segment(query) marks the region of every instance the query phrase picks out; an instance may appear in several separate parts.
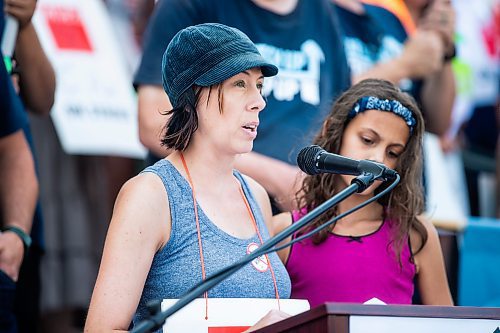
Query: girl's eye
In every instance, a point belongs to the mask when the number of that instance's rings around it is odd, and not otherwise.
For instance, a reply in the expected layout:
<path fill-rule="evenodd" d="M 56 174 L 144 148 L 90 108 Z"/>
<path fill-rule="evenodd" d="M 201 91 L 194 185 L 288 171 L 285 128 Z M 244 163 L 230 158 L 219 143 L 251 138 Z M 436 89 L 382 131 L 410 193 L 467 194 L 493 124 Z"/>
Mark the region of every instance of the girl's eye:
<path fill-rule="evenodd" d="M 257 83 L 257 87 L 261 92 L 262 90 L 264 85 L 262 84 L 264 83 Z"/>
<path fill-rule="evenodd" d="M 399 153 L 394 152 L 390 151 L 388 152 L 390 153 L 388 153 L 390 157 L 394 158 L 398 158 L 399 157 Z"/>

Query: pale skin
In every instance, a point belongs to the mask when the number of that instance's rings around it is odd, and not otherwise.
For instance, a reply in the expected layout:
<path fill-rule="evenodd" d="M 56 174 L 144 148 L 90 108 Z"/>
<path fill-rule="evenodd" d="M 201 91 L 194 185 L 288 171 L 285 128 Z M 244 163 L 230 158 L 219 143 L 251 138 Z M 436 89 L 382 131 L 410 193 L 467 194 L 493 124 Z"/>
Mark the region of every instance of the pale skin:
<path fill-rule="evenodd" d="M 199 127 L 195 132 L 189 145 L 183 153 L 196 191 L 196 199 L 209 219 L 226 233 L 238 238 L 249 238 L 254 235 L 255 231 L 245 205 L 239 191 L 240 184 L 233 174 L 236 159 L 238 155 L 249 152 L 252 148 L 257 129 L 260 113 L 266 105 L 260 93 L 263 81 L 260 69 L 254 68 L 238 74 L 223 82 L 221 87 L 223 95 L 222 114 L 219 110 L 216 87 L 212 89 L 211 96 L 207 105 L 208 88 L 204 88 L 198 108 Z M 85 332 L 121 332 L 126 331 L 136 309 L 155 253 L 168 243 L 171 229 L 171 218 L 168 198 L 162 181 L 155 175 L 147 173 L 138 175 L 126 183 L 118 195 L 105 244 L 101 265 L 93 294 L 85 327 Z M 263 213 L 267 225 L 270 226 L 272 216 L 269 199 L 264 189 L 256 182 L 250 178 L 246 177 Z M 183 168 L 179 151 L 174 151 L 167 158 L 187 180 L 187 175 Z M 253 329 L 270 324 L 286 316 L 275 312 L 268 313 Z"/>
<path fill-rule="evenodd" d="M 266 190 L 271 195 L 277 199 L 283 209 L 289 209 L 293 192 L 293 186 L 300 171 L 297 167 L 273 158 L 254 152 L 248 152 L 239 156 L 235 163 L 235 168 L 259 182 Z M 141 143 L 153 152 L 158 156 L 167 156 L 170 151 L 161 146 L 160 137 L 162 136 L 164 123 L 167 121 L 167 117 L 162 114 L 163 111 L 172 109 L 170 103 L 162 88 L 154 85 L 143 85 L 138 88 L 139 118 L 139 135 Z M 272 174 L 265 170 L 275 170 Z"/>
<path fill-rule="evenodd" d="M 297 167 L 287 163 L 255 152 L 250 152 L 243 154 L 235 161 L 235 168 L 254 179 L 262 185 L 271 196 L 275 198 L 277 203 L 283 210 L 287 210 L 291 208 L 293 193 L 293 186 L 300 171 Z M 163 133 L 163 128 L 166 121 L 166 117 L 162 115 L 163 112 L 172 108 L 170 103 L 161 86 L 157 85 L 148 84 L 138 86 L 139 137 L 142 144 L 156 155 L 162 157 L 167 156 L 170 152 L 161 145 L 160 139 Z M 275 13 L 282 15 L 288 14 L 295 9 L 298 0 L 252 0 L 259 6 Z M 272 174 L 266 170 L 273 170 Z"/>
<path fill-rule="evenodd" d="M 352 79 L 354 84 L 368 78 L 378 78 L 387 80 L 397 84 L 405 78 L 416 79 L 425 79 L 422 91 L 422 102 L 426 111 L 426 130 L 437 135 L 442 135 L 447 131 L 450 125 L 452 108 L 455 96 L 455 81 L 450 63 L 443 63 L 443 58 L 452 43 L 454 27 L 454 12 L 448 0 L 436 0 L 432 7 L 431 15 L 421 20 L 413 10 L 412 6 L 408 5 L 409 9 L 418 28 L 416 32 L 409 36 L 400 55 L 387 61 L 376 64 L 365 72 L 355 75 Z M 359 14 L 363 14 L 364 10 L 359 0 L 333 0 L 339 5 Z M 435 19 L 437 15 L 449 18 L 444 25 L 437 25 Z M 412 2 L 407 0 L 408 4 Z"/>
<path fill-rule="evenodd" d="M 384 164 L 390 168 L 396 168 L 399 157 L 404 150 L 409 137 L 409 131 L 407 125 L 400 117 L 388 112 L 384 112 L 376 110 L 369 110 L 357 115 L 347 126 L 343 135 L 340 154 L 355 159 L 367 159 L 376 161 Z M 418 287 L 424 304 L 433 305 L 453 305 L 446 276 L 443 257 L 436 229 L 430 221 L 420 218 L 428 233 L 428 239 L 422 250 L 413 257 L 415 261 Z M 358 236 L 369 234 L 376 231 L 382 225 L 383 207 L 375 202 L 339 220 L 333 230 L 336 234 Z M 337 206 L 340 214 L 367 200 L 374 195 L 374 190 L 381 184 L 376 182 L 361 194 L 354 194 Z M 279 232 L 291 224 L 291 213 L 283 213 L 274 217 L 275 232 Z M 410 236 L 413 253 L 416 253 L 421 244 L 421 240 L 416 231 L 412 229 Z M 337 185 L 339 189 L 347 187 L 354 176 L 341 176 Z M 279 255 L 282 261 L 286 263 L 290 248 L 288 247 L 280 251 Z"/>

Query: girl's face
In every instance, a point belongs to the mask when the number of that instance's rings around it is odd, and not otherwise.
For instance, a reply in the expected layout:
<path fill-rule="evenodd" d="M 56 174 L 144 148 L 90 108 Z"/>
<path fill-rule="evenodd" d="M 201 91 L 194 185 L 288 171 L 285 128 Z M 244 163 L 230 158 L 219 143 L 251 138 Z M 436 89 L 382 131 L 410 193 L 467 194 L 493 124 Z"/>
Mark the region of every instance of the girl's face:
<path fill-rule="evenodd" d="M 261 94 L 264 78 L 260 68 L 252 68 L 236 75 L 223 82 L 220 87 L 213 87 L 211 91 L 209 100 L 207 105 L 207 99 L 209 95 L 209 88 L 203 88 L 202 95 L 198 106 L 199 126 L 196 132 L 202 135 L 204 141 L 215 146 L 218 149 L 231 154 L 239 154 L 249 152 L 253 149 L 253 142 L 257 135 L 257 130 L 259 123 L 259 114 L 264 108 L 266 104 Z"/>
<path fill-rule="evenodd" d="M 342 144 L 340 150 L 340 154 L 358 160 L 370 160 L 381 163 L 392 169 L 396 167 L 399 160 L 399 156 L 403 153 L 410 134 L 408 126 L 402 118 L 390 112 L 375 110 L 367 110 L 360 113 L 353 118 L 347 126 L 342 137 Z M 380 185 L 381 181 L 376 181 L 373 185 L 363 192 L 363 194 L 373 194 L 373 191 Z M 354 177 L 344 175 L 340 177 L 347 186 Z"/>

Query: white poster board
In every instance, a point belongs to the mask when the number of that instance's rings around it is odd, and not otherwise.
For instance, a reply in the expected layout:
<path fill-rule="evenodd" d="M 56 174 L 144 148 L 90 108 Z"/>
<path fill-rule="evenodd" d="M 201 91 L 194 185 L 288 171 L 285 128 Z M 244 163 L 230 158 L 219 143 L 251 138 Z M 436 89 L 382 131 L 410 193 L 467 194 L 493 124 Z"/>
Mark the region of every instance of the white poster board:
<path fill-rule="evenodd" d="M 109 17 L 101 0 L 39 0 L 33 21 L 43 47 L 56 72 L 56 99 L 51 115 L 63 148 L 68 154 L 116 155 L 140 158 L 144 157 L 146 152 L 138 140 L 137 104 L 132 85 L 132 79 L 127 72 L 125 61 L 113 32 Z"/>
<path fill-rule="evenodd" d="M 163 328 L 163 333 L 176 333 L 180 332 L 199 333 L 237 333 L 242 332 L 252 326 L 264 316 L 272 309 L 278 309 L 278 301 L 274 299 L 232 298 L 208 298 L 208 320 L 205 319 L 206 307 L 205 299 L 200 298 L 195 300 L 168 318 Z M 307 311 L 310 307 L 307 300 L 285 299 L 279 299 L 280 310 L 292 316 Z M 165 299 L 162 303 L 162 311 L 173 305 L 178 300 L 172 299 Z"/>
<path fill-rule="evenodd" d="M 445 155 L 442 150 L 437 136 L 429 133 L 425 133 L 424 138 L 424 166 L 426 186 L 426 215 L 436 226 L 448 229 L 457 230 L 461 230 L 465 227 L 467 220 L 468 212 L 466 207 L 468 206 L 467 191 L 465 180 L 462 169 L 461 159 L 459 155 Z"/>
<path fill-rule="evenodd" d="M 445 332 L 456 333 L 499 333 L 500 320 L 474 319 L 438 318 L 404 317 L 368 316 L 350 316 L 349 321 L 349 333 L 364 333 L 368 332 L 373 333 L 423 333 L 441 333 Z"/>

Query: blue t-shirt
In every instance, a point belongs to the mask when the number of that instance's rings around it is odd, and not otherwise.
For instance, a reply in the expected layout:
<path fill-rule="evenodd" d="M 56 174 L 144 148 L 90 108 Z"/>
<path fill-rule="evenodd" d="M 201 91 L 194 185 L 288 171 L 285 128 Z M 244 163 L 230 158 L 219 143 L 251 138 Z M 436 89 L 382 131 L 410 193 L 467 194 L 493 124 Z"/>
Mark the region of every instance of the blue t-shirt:
<path fill-rule="evenodd" d="M 145 35 L 144 51 L 142 60 L 134 81 L 134 85 L 145 84 L 161 85 L 161 59 L 165 49 L 172 37 L 180 30 L 188 26 L 208 22 L 215 22 L 238 28 L 249 36 L 264 57 L 279 67 L 279 74 L 275 77 L 265 79 L 263 92 L 267 102 L 266 108 L 260 115 L 259 133 L 254 143 L 254 151 L 294 164 L 296 163 L 296 156 L 302 147 L 310 143 L 330 109 L 334 99 L 344 90 L 350 86 L 350 75 L 340 37 L 337 19 L 329 0 L 299 0 L 295 9 L 287 15 L 280 15 L 260 7 L 249 0 L 228 1 L 224 0 L 163 0 L 158 3 Z"/>
<path fill-rule="evenodd" d="M 27 124 L 28 120 L 26 115 L 14 90 L 11 79 L 3 63 L 4 56 L 0 49 L 1 62 L 0 65 L 0 138 L 11 134 L 23 128 Z M 5 19 L 4 15 L 0 15 L 0 38 L 3 34 L 5 23 Z M 4 1 L 0 0 L 0 8 L 4 8 Z"/>
<path fill-rule="evenodd" d="M 403 26 L 397 17 L 389 11 L 381 7 L 369 5 L 364 5 L 365 12 L 361 14 L 354 13 L 338 5 L 334 5 L 336 11 L 338 16 L 341 28 L 344 47 L 350 69 L 353 75 L 357 75 L 365 72 L 376 65 L 397 57 L 402 53 L 405 42 L 408 36 Z M 421 84 L 421 80 L 416 80 L 404 79 L 399 84 L 401 89 L 410 94 L 418 101 L 420 100 Z"/>
<path fill-rule="evenodd" d="M 2 61 L 0 64 L 0 138 L 7 136 L 25 127 L 28 123 L 28 118 L 16 93 L 13 87 L 11 79 L 3 63 L 3 55 L 0 50 L 0 54 Z M 1 22 L 0 28 L 3 27 L 3 15 L 1 15 L 0 24 Z"/>
<path fill-rule="evenodd" d="M 3 64 L 0 64 L 1 69 L 0 70 L 0 138 L 7 136 L 23 128 L 28 123 L 27 116 L 23 110 L 19 109 L 17 97 L 13 99 L 13 95 L 11 92 L 13 89 L 12 84 Z"/>

